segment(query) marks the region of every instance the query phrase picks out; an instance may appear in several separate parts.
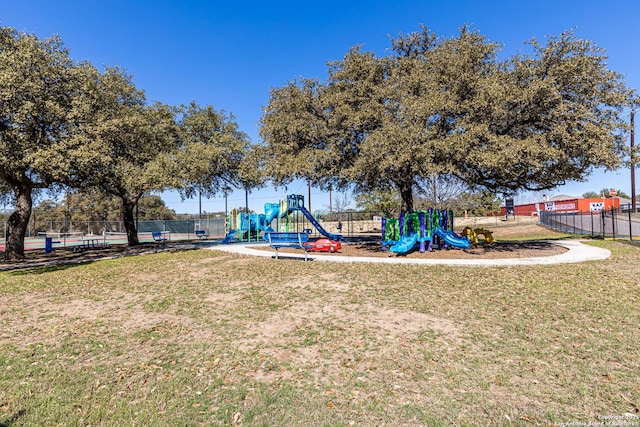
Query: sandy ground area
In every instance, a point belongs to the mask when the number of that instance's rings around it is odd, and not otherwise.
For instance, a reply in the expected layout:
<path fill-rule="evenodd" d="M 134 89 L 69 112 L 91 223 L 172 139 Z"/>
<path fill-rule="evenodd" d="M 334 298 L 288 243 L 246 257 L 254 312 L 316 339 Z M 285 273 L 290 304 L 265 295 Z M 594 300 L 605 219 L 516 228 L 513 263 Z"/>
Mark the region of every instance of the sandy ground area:
<path fill-rule="evenodd" d="M 513 241 L 499 241 L 501 239 L 530 234 L 539 232 L 540 228 L 537 224 L 527 224 L 493 229 L 493 237 L 497 240 L 492 243 L 486 243 L 472 244 L 469 249 L 452 248 L 444 249 L 439 249 L 434 244 L 434 251 L 421 253 L 417 250 L 404 254 L 397 254 L 382 250 L 379 236 L 371 236 L 370 240 L 350 243 L 343 243 L 341 249 L 333 254 L 326 252 L 322 252 L 323 255 L 359 256 L 370 257 L 395 257 L 441 259 L 491 259 L 514 258 L 526 258 L 558 255 L 566 251 L 567 249 L 546 241 L 529 241 L 525 242 Z M 290 253 L 300 253 L 299 249 L 282 248 L 279 252 Z M 257 249 L 273 251 L 269 246 L 263 244 L 250 247 Z"/>

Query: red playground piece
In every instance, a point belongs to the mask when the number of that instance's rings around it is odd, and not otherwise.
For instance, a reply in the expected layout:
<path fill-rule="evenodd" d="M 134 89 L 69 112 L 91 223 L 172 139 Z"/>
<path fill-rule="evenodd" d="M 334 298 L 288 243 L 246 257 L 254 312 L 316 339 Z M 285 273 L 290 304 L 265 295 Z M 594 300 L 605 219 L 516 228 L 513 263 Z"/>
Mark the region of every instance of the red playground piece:
<path fill-rule="evenodd" d="M 341 249 L 341 242 L 332 240 L 326 238 L 322 238 L 312 242 L 309 242 L 305 245 L 308 251 L 318 251 L 329 252 L 333 253 Z"/>

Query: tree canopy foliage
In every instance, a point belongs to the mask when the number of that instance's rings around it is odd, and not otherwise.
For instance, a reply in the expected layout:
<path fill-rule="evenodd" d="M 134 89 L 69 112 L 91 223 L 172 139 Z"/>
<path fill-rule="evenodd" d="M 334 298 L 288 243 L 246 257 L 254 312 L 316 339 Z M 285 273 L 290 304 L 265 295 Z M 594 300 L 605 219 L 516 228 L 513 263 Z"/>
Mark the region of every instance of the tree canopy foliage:
<path fill-rule="evenodd" d="M 248 136 L 239 130 L 233 115 L 228 114 L 223 111 L 217 111 L 211 106 L 202 107 L 193 102 L 186 106 L 181 106 L 178 110 L 179 139 L 180 145 L 167 167 L 175 179 L 171 186 L 175 189 L 180 191 L 184 197 L 190 197 L 198 192 L 203 195 L 210 196 L 223 192 L 228 188 L 245 186 L 245 175 L 249 175 L 244 170 L 245 164 L 251 161 L 246 159 L 250 150 Z"/>
<path fill-rule="evenodd" d="M 464 26 L 456 37 L 440 38 L 424 27 L 418 32 L 392 38 L 390 54 L 381 58 L 356 46 L 350 49 L 342 60 L 329 63 L 327 80 L 301 78 L 272 91 L 261 121 L 265 173 L 277 184 L 285 184 L 296 178 L 304 178 L 321 187 L 343 188 L 353 186 L 356 193 L 393 190 L 400 194 L 403 209 L 411 210 L 416 189 L 423 180 L 436 176 L 455 176 L 468 186 L 498 192 L 550 189 L 571 180 L 583 180 L 594 167 L 617 168 L 623 154 L 623 134 L 626 127 L 621 110 L 633 102 L 635 94 L 625 86 L 621 75 L 608 69 L 605 52 L 589 41 L 578 39 L 570 32 L 549 38 L 545 45 L 533 40 L 528 43 L 532 52 L 500 59 L 501 47 L 476 31 Z"/>
<path fill-rule="evenodd" d="M 91 161 L 77 159 L 82 163 L 78 185 L 83 188 L 97 188 L 105 195 L 119 198 L 121 202 L 121 212 L 129 244 L 134 245 L 139 244 L 135 225 L 134 210 L 139 199 L 146 193 L 167 188 L 173 176 L 165 166 L 180 144 L 174 112 L 171 107 L 157 103 L 148 106 L 143 92 L 136 89 L 128 75 L 118 69 L 111 68 L 96 76 L 88 93 L 86 108 L 83 113 L 84 123 L 78 136 L 82 146 L 91 148 Z M 70 157 L 76 157 L 77 153 L 72 151 Z"/>

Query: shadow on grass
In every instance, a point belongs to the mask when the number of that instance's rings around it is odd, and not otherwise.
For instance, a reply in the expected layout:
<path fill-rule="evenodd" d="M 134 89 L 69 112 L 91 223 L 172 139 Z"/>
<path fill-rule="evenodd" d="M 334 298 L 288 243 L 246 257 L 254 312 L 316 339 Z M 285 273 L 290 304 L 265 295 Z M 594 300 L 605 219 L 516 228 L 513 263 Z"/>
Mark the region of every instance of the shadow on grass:
<path fill-rule="evenodd" d="M 19 419 L 20 418 L 26 414 L 26 410 L 25 409 L 21 409 L 15 413 L 5 420 L 0 422 L 0 427 L 9 427 L 16 423 Z"/>
<path fill-rule="evenodd" d="M 39 274 L 43 274 L 51 272 L 66 270 L 70 268 L 85 264 L 93 262 L 89 260 L 84 260 L 71 263 L 72 262 L 68 262 L 52 265 L 47 265 L 35 266 L 23 267 L 17 264 L 14 269 L 9 268 L 5 270 L 10 275 L 17 276 L 21 276 Z"/>
<path fill-rule="evenodd" d="M 303 257 L 295 256 L 289 256 L 285 255 L 284 256 L 282 252 L 278 255 L 278 259 L 274 254 L 271 258 L 271 259 L 276 260 L 289 260 L 307 262 L 313 261 L 313 258 L 309 255 L 306 261 Z"/>
<path fill-rule="evenodd" d="M 627 245 L 636 247 L 640 247 L 640 241 L 636 240 L 630 241 L 632 240 L 619 240 L 617 241 Z"/>
<path fill-rule="evenodd" d="M 28 254 L 26 259 L 14 262 L 0 262 L 0 270 L 15 275 L 38 274 L 61 270 L 76 266 L 94 262 L 106 259 L 126 257 L 163 252 L 175 252 L 195 249 L 210 246 L 204 242 L 181 242 L 173 244 L 143 244 L 131 247 L 124 245 L 115 245 L 102 248 L 94 249 L 78 252 L 72 252 L 55 251 L 49 254 L 45 254 L 41 252 L 37 254 Z"/>

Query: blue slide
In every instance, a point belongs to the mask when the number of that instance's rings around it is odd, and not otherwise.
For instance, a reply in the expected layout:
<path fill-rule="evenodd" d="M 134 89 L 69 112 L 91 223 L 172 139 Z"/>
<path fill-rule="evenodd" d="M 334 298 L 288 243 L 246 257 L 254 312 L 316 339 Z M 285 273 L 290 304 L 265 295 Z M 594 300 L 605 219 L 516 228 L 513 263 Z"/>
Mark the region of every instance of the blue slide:
<path fill-rule="evenodd" d="M 280 207 L 278 203 L 266 203 L 264 207 L 265 211 L 265 224 L 270 224 L 274 218 L 281 216 L 282 216 L 280 212 Z"/>
<path fill-rule="evenodd" d="M 460 247 L 458 248 L 468 249 L 470 246 L 470 241 L 466 238 L 458 235 L 452 232 L 446 230 L 440 227 L 434 228 L 434 234 L 439 237 L 443 239 L 446 243 L 454 247 Z"/>
<path fill-rule="evenodd" d="M 263 214 L 259 214 L 258 217 L 257 224 L 257 228 L 265 233 L 275 231 L 269 225 L 271 222 L 273 218 Z M 266 241 L 267 239 L 266 234 L 264 237 Z"/>
<path fill-rule="evenodd" d="M 343 235 L 339 234 L 333 234 L 328 232 L 324 229 L 307 209 L 303 206 L 298 208 L 318 231 L 322 235 L 332 240 L 339 241 L 343 239 Z"/>
<path fill-rule="evenodd" d="M 238 231 L 239 230 L 230 230 L 230 231 L 226 236 L 222 242 L 223 244 L 227 244 L 231 242 L 231 241 L 236 235 Z"/>
<path fill-rule="evenodd" d="M 392 252 L 402 254 L 406 253 L 413 249 L 416 244 L 418 240 L 418 233 L 412 233 L 410 234 L 401 236 L 400 240 L 394 245 L 389 248 L 389 252 Z"/>
<path fill-rule="evenodd" d="M 265 203 L 265 213 L 262 217 L 258 224 L 258 228 L 265 233 L 262 238 L 266 241 L 268 240 L 266 233 L 272 232 L 276 231 L 269 226 L 274 218 L 282 216 L 280 213 L 279 204 L 277 203 Z"/>

